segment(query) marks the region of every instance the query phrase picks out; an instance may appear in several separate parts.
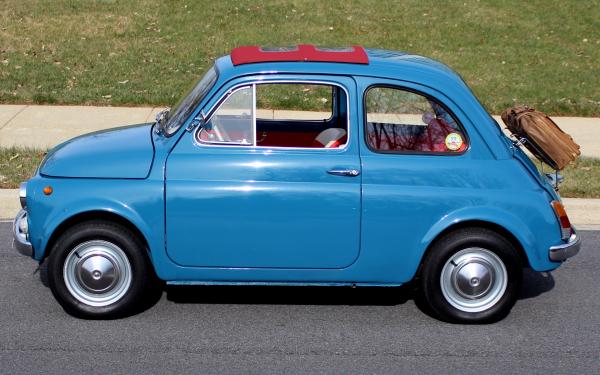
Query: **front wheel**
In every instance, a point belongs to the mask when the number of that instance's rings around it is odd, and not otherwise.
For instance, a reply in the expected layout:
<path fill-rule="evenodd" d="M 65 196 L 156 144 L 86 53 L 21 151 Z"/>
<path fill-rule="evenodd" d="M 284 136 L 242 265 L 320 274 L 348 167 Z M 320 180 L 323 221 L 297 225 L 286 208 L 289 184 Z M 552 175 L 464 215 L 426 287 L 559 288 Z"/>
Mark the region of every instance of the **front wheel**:
<path fill-rule="evenodd" d="M 466 228 L 449 233 L 433 245 L 424 261 L 420 282 L 421 291 L 425 301 L 436 315 L 446 321 L 469 323 L 485 323 L 497 321 L 505 317 L 516 301 L 521 283 L 522 269 L 520 258 L 513 245 L 506 239 L 494 231 L 482 228 Z"/>
<path fill-rule="evenodd" d="M 48 282 L 54 296 L 68 313 L 80 317 L 98 319 L 107 319 L 127 316 L 142 308 L 150 295 L 160 293 L 158 280 L 146 254 L 146 249 L 135 235 L 125 227 L 107 221 L 91 221 L 76 225 L 62 234 L 53 247 L 48 260 Z"/>

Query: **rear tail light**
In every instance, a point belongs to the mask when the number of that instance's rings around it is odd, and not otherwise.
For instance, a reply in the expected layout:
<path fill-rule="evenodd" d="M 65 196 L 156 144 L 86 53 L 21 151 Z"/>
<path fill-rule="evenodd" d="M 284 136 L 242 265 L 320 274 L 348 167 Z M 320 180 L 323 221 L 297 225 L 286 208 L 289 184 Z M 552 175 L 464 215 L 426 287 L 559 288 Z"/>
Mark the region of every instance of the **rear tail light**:
<path fill-rule="evenodd" d="M 561 202 L 557 201 L 552 201 L 551 204 L 558 219 L 560 225 L 561 231 L 561 236 L 564 241 L 568 240 L 572 233 L 571 224 L 564 207 Z"/>

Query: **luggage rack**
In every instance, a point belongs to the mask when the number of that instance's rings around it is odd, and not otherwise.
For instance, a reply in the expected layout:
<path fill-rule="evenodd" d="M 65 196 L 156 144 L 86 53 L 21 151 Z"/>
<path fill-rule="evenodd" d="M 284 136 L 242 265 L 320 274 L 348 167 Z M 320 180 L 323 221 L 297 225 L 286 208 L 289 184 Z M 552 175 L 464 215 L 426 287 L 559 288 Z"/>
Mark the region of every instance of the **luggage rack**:
<path fill-rule="evenodd" d="M 551 173 L 545 173 L 544 168 L 544 164 L 549 165 L 547 166 L 552 167 L 551 164 L 543 151 L 538 148 L 535 143 L 531 142 L 525 137 L 519 137 L 511 132 L 510 134 L 510 138 L 514 146 L 519 147 L 524 146 L 526 142 L 534 149 L 537 151 L 535 156 L 532 152 L 532 155 L 536 157 L 540 163 L 540 169 L 541 173 L 545 176 L 556 191 L 560 190 L 558 185 L 564 181 L 564 177 L 560 174 L 559 175 L 559 170 L 555 168 L 550 168 L 554 171 Z"/>

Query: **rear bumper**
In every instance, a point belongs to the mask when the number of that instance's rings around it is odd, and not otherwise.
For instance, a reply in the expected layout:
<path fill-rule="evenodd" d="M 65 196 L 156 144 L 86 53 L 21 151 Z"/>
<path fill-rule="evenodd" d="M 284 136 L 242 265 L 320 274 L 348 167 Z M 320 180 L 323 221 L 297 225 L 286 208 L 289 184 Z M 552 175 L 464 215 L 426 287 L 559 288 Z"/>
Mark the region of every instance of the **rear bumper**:
<path fill-rule="evenodd" d="M 33 254 L 33 248 L 31 244 L 28 239 L 28 234 L 26 229 L 24 232 L 23 228 L 27 228 L 27 211 L 22 208 L 17 215 L 13 223 L 13 246 L 20 254 L 31 257 Z"/>
<path fill-rule="evenodd" d="M 581 245 L 581 237 L 574 231 L 570 238 L 568 242 L 560 245 L 553 246 L 549 248 L 549 256 L 550 260 L 557 262 L 565 261 L 567 259 L 575 255 L 579 252 Z"/>

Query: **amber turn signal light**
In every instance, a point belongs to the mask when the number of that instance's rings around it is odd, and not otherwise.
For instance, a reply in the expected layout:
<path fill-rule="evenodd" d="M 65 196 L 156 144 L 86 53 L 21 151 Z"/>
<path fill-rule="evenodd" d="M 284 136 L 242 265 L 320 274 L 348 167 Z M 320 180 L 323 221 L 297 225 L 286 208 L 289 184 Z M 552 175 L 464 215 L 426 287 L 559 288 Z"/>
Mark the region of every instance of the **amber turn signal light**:
<path fill-rule="evenodd" d="M 552 201 L 551 204 L 558 219 L 560 224 L 561 230 L 562 239 L 565 240 L 569 239 L 571 232 L 571 225 L 565 209 L 561 202 L 557 201 Z"/>
<path fill-rule="evenodd" d="M 43 192 L 45 195 L 49 195 L 52 194 L 53 190 L 54 189 L 50 186 L 47 186 L 43 188 Z"/>

